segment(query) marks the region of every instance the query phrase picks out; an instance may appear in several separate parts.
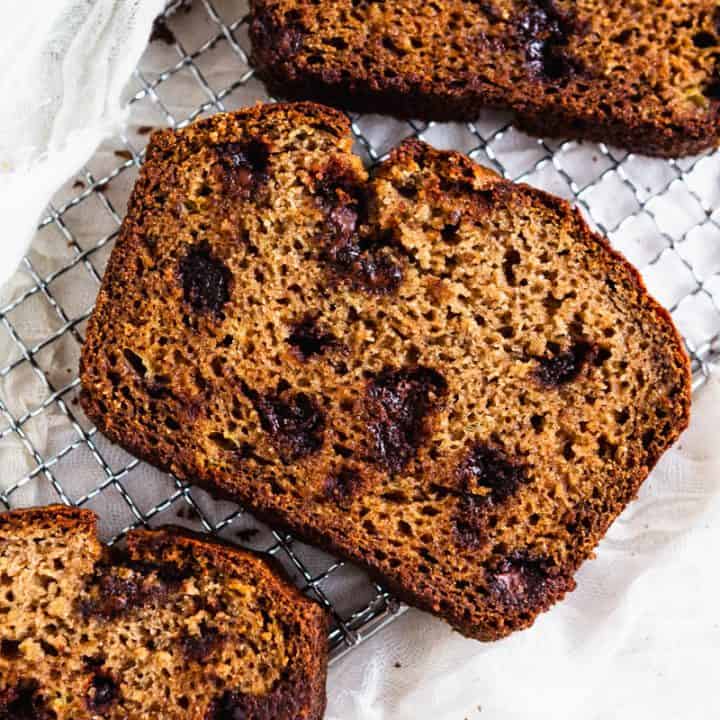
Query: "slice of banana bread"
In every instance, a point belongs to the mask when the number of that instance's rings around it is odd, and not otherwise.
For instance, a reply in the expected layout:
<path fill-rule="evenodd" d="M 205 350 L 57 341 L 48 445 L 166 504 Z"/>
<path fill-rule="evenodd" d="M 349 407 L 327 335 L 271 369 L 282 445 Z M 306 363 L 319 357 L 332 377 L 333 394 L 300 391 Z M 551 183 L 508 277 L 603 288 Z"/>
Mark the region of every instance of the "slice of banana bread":
<path fill-rule="evenodd" d="M 317 100 L 355 110 L 435 120 L 474 120 L 483 106 L 513 109 L 522 128 L 533 134 L 592 139 L 651 155 L 674 156 L 695 153 L 717 144 L 720 137 L 720 9 L 716 0 L 647 0 L 625 3 L 612 0 L 396 0 L 252 0 L 251 38 L 255 65 L 275 93 L 292 98 Z"/>
<path fill-rule="evenodd" d="M 347 119 L 337 111 L 306 103 L 262 106 L 206 119 L 180 131 L 154 134 L 89 325 L 81 362 L 84 409 L 106 435 L 142 458 L 249 506 L 256 513 L 369 568 L 407 601 L 440 615 L 469 636 L 493 639 L 530 624 L 535 616 L 573 587 L 573 574 L 689 419 L 689 363 L 670 317 L 647 295 L 639 275 L 563 201 L 527 186 L 509 183 L 457 153 L 437 151 L 418 141 L 405 142 L 369 178 L 352 149 Z"/>
<path fill-rule="evenodd" d="M 57 506 L 1 514 L 0 523 L 0 720 L 75 720 L 140 718 L 210 720 L 241 718 L 245 720 L 319 720 L 324 713 L 327 621 L 324 611 L 275 574 L 267 563 L 254 554 L 172 530 L 130 532 L 125 553 L 111 552 L 98 542 L 93 512 Z"/>

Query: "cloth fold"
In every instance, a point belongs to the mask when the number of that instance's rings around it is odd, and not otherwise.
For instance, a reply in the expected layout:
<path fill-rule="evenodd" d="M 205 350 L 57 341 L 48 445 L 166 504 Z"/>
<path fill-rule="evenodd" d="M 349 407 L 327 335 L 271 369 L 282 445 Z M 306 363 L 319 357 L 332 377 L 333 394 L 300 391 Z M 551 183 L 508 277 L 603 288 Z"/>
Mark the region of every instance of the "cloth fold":
<path fill-rule="evenodd" d="M 153 20 L 164 7 L 163 0 L 27 0 L 20 5 L 13 2 L 0 3 L 0 93 L 3 100 L 0 109 L 0 215 L 3 219 L 3 238 L 0 244 L 0 286 L 12 275 L 30 245 L 38 219 L 59 186 L 85 163 L 102 140 L 120 127 L 128 112 L 121 103 L 122 93 L 146 45 Z"/>

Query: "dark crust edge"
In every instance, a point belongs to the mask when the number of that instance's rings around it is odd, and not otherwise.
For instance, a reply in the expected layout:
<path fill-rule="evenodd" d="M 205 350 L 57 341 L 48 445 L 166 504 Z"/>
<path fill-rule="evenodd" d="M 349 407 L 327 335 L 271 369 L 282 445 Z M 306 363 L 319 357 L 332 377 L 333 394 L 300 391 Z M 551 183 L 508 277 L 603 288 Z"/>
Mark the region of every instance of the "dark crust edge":
<path fill-rule="evenodd" d="M 97 516 L 93 511 L 60 504 L 53 504 L 45 506 L 37 506 L 7 510 L 0 513 L 0 527 L 17 525 L 24 528 L 29 524 L 38 524 L 44 522 L 55 524 L 67 530 L 84 528 L 90 530 L 97 536 Z"/>
<path fill-rule="evenodd" d="M 288 100 L 309 100 L 341 108 L 348 111 L 390 115 L 400 118 L 444 122 L 477 120 L 481 110 L 487 108 L 513 111 L 519 128 L 532 135 L 556 138 L 587 140 L 618 146 L 631 152 L 658 157 L 672 158 L 697 154 L 720 145 L 719 110 L 710 110 L 707 120 L 688 118 L 684 126 L 641 120 L 627 111 L 609 121 L 593 115 L 591 107 L 571 107 L 559 102 L 542 105 L 528 98 L 511 101 L 498 96 L 489 85 L 483 90 L 479 82 L 460 89 L 455 89 L 439 84 L 431 90 L 397 87 L 400 83 L 411 84 L 402 76 L 389 79 L 380 74 L 364 77 L 354 76 L 345 81 L 334 80 L 325 69 L 315 70 L 305 65 L 299 66 L 282 56 L 275 47 L 263 45 L 255 22 L 256 16 L 273 11 L 265 7 L 265 0 L 252 0 L 249 33 L 252 45 L 251 59 L 259 77 L 273 94 Z"/>
<path fill-rule="evenodd" d="M 253 105 L 221 114 L 226 117 L 231 116 L 238 122 L 249 120 L 266 121 L 274 115 L 291 113 L 314 118 L 325 124 L 326 128 L 342 139 L 350 134 L 350 118 L 341 110 L 314 102 L 301 101 L 264 103 L 258 101 Z M 162 154 L 185 138 L 187 128 L 176 130 L 164 128 L 151 133 L 146 150 L 145 164 L 152 160 L 160 159 Z M 191 126 L 194 133 L 215 130 L 217 126 L 216 115 L 194 121 Z M 189 144 L 188 148 L 192 151 L 199 149 L 197 145 Z"/>
<path fill-rule="evenodd" d="M 265 576 L 263 580 L 266 587 L 272 587 L 273 592 L 280 594 L 302 609 L 306 632 L 302 639 L 308 650 L 306 657 L 310 662 L 303 667 L 304 674 L 298 677 L 282 692 L 293 698 L 299 696 L 299 689 L 295 686 L 302 682 L 305 687 L 303 694 L 310 699 L 308 714 L 303 716 L 303 720 L 322 720 L 326 704 L 326 686 L 328 659 L 327 640 L 330 618 L 321 605 L 304 595 L 289 579 L 286 571 L 279 561 L 265 554 L 237 546 L 227 541 L 180 527 L 169 525 L 151 529 L 135 529 L 128 532 L 126 536 L 128 551 L 150 549 L 157 543 L 186 544 L 233 566 L 240 557 L 253 562 Z M 47 506 L 15 509 L 0 513 L 0 526 L 15 526 L 20 530 L 39 523 L 46 522 L 58 525 L 67 530 L 85 530 L 99 550 L 102 546 L 97 536 L 97 516 L 94 511 L 57 504 Z"/>
<path fill-rule="evenodd" d="M 404 602 L 443 618 L 463 635 L 480 640 L 497 640 L 517 630 L 531 626 L 539 613 L 546 610 L 575 587 L 573 576 L 587 556 L 582 558 L 572 567 L 562 568 L 566 581 L 564 587 L 560 583 L 543 598 L 542 606 L 533 607 L 528 620 L 523 620 L 513 613 L 493 613 L 489 607 L 487 616 L 501 616 L 505 624 L 499 629 L 469 622 L 463 618 L 458 607 L 441 608 L 431 595 L 415 591 L 402 583 L 402 572 L 395 578 L 388 576 L 371 559 L 341 544 L 330 532 L 325 533 L 297 518 L 285 517 L 272 508 L 260 505 L 248 492 L 247 496 L 215 484 L 212 480 L 189 475 L 178 466 L 177 458 L 166 455 L 146 443 L 142 437 L 108 426 L 103 412 L 87 390 L 85 364 L 91 361 L 84 350 L 100 333 L 98 314 L 94 313 L 88 328 L 86 341 L 81 358 L 81 404 L 87 415 L 108 438 L 139 458 L 167 472 L 178 474 L 217 497 L 242 503 L 260 520 L 293 534 L 327 551 L 355 562 Z M 628 278 L 640 298 L 668 331 L 673 343 L 672 354 L 677 365 L 686 371 L 685 393 L 676 403 L 683 409 L 661 451 L 650 465 L 638 467 L 633 478 L 628 477 L 627 495 L 617 502 L 612 512 L 600 517 L 592 536 L 595 547 L 602 538 L 610 525 L 630 501 L 636 497 L 639 488 L 659 459 L 689 424 L 691 393 L 691 373 L 689 359 L 680 335 L 668 311 L 649 295 L 639 271 L 602 236 L 592 231 L 580 213 L 565 200 L 524 184 L 516 184 L 503 179 L 458 152 L 437 150 L 419 140 L 411 139 L 404 142 L 392 151 L 389 163 L 401 153 L 435 153 L 462 167 L 469 167 L 476 175 L 480 169 L 483 182 L 510 187 L 572 221 L 578 234 L 576 241 L 586 246 L 600 245 L 607 259 L 607 267 Z M 240 118 L 257 116 L 265 108 L 274 112 L 281 110 L 312 110 L 316 116 L 326 109 L 312 103 L 259 105 L 233 114 Z M 120 252 L 126 238 L 124 223 L 106 271 L 106 277 L 112 282 L 115 271 L 120 272 L 125 263 L 126 254 Z M 142 173 L 131 196 L 127 217 L 142 209 Z M 350 123 L 339 112 L 328 108 L 331 117 L 343 117 L 347 135 Z M 98 299 L 98 308 L 105 292 L 105 280 Z M 213 117 L 203 122 L 213 128 Z M 168 130 L 153 136 L 153 141 L 160 134 L 167 137 Z"/>

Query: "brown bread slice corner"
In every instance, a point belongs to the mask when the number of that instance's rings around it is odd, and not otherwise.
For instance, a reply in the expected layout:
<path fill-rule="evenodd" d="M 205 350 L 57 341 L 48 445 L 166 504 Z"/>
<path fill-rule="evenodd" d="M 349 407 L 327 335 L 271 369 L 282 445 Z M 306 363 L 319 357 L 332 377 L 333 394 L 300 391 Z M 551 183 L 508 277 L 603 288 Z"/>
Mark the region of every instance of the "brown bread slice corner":
<path fill-rule="evenodd" d="M 250 29 L 254 62 L 274 94 L 291 99 L 310 99 L 354 110 L 430 120 L 475 120 L 484 106 L 513 110 L 521 127 L 537 135 L 587 139 L 614 144 L 641 153 L 662 156 L 694 154 L 718 144 L 720 137 L 720 9 L 715 1 L 622 3 L 612 0 L 439 0 L 427 3 L 407 0 L 380 3 L 366 0 L 253 0 Z"/>
<path fill-rule="evenodd" d="M 241 716 L 250 720 L 320 720 L 324 711 L 327 650 L 327 620 L 323 610 L 278 576 L 260 556 L 173 530 L 133 531 L 127 536 L 128 552 L 111 552 L 97 540 L 95 515 L 88 511 L 55 506 L 0 514 L 0 719 L 5 720 L 88 720 L 99 717 L 116 719 L 153 717 L 158 719 L 219 720 Z"/>
<path fill-rule="evenodd" d="M 236 498 L 257 514 L 368 568 L 406 601 L 439 615 L 468 636 L 492 640 L 524 627 L 574 586 L 573 575 L 688 421 L 690 396 L 689 360 L 668 314 L 647 295 L 639 275 L 563 201 L 533 188 L 505 181 L 457 153 L 438 151 L 418 141 L 405 142 L 369 178 L 353 153 L 347 119 L 336 111 L 307 103 L 263 106 L 210 118 L 180 131 L 154 135 L 103 283 L 82 354 L 83 406 L 102 432 L 140 457 L 221 495 Z"/>

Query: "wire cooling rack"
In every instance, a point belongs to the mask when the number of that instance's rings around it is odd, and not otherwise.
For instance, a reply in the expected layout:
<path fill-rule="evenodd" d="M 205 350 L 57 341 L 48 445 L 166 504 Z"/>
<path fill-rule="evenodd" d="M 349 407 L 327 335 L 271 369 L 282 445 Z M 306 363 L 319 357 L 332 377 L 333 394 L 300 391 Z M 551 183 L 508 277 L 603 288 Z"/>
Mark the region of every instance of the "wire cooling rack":
<path fill-rule="evenodd" d="M 134 75 L 128 97 L 132 113 L 125 133 L 106 142 L 84 169 L 59 192 L 40 223 L 33 249 L 24 260 L 16 290 L 0 310 L 0 348 L 10 348 L 8 357 L 0 356 L 0 458 L 11 457 L 0 470 L 0 509 L 40 503 L 59 502 L 93 508 L 100 513 L 101 530 L 110 542 L 118 541 L 133 527 L 173 522 L 211 532 L 276 556 L 304 590 L 326 606 L 335 619 L 328 639 L 335 658 L 374 633 L 404 610 L 384 589 L 353 568 L 255 520 L 236 505 L 216 502 L 197 488 L 154 470 L 109 444 L 85 418 L 76 400 L 79 390 L 77 363 L 87 321 L 151 129 L 162 126 L 181 127 L 201 116 L 269 99 L 250 66 L 245 3 L 234 0 L 175 0 L 156 24 L 153 41 Z M 549 141 L 527 137 L 512 127 L 508 116 L 487 112 L 475 123 L 440 125 L 352 115 L 357 150 L 371 166 L 404 137 L 415 135 L 437 146 L 458 149 L 513 180 L 528 182 L 572 200 L 595 227 L 640 268 L 651 292 L 669 309 L 685 338 L 698 386 L 707 377 L 710 363 L 720 356 L 720 210 L 720 160 L 720 151 L 677 161 L 648 160 L 603 145 Z"/>

